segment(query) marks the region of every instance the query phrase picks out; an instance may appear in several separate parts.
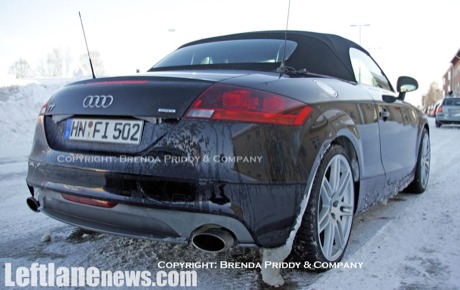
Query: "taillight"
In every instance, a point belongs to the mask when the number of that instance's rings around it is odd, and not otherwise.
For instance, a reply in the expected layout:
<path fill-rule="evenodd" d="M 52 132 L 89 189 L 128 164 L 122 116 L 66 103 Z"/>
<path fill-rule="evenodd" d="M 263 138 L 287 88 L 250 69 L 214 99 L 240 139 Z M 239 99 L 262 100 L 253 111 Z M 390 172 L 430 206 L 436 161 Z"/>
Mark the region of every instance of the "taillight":
<path fill-rule="evenodd" d="M 438 106 L 437 113 L 442 113 L 443 111 L 441 105 L 439 108 Z"/>
<path fill-rule="evenodd" d="M 41 116 L 43 116 L 46 112 L 48 105 L 48 100 L 42 107 L 39 114 Z"/>
<path fill-rule="evenodd" d="M 303 124 L 312 111 L 312 107 L 300 102 L 286 97 L 263 91 L 251 89 L 242 88 L 234 86 L 217 84 L 212 86 L 202 93 L 187 112 L 186 117 L 191 118 L 219 120 L 244 122 L 259 123 L 267 123 L 283 125 L 299 126 Z"/>
<path fill-rule="evenodd" d="M 67 200 L 78 203 L 95 206 L 107 208 L 111 208 L 115 207 L 118 203 L 101 200 L 89 198 L 75 196 L 73 195 L 61 193 L 62 197 Z"/>

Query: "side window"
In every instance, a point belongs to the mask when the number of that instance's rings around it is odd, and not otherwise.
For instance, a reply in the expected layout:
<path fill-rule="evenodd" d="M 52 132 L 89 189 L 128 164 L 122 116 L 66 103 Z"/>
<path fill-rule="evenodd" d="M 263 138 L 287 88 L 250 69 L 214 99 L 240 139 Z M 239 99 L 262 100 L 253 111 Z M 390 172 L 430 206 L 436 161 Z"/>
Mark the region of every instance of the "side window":
<path fill-rule="evenodd" d="M 359 83 L 381 88 L 388 90 L 392 90 L 388 80 L 374 61 L 367 55 L 361 51 L 352 47 L 350 50 L 350 57 L 356 81 Z"/>

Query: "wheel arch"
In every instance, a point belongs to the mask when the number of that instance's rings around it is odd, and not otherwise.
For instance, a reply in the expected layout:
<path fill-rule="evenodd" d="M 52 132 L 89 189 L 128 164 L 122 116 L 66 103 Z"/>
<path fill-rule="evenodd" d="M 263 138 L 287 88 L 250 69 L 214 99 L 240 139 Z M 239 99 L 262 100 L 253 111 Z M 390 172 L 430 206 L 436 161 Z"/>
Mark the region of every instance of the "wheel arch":
<path fill-rule="evenodd" d="M 426 129 L 428 133 L 428 136 L 431 136 L 429 127 L 428 122 L 424 122 L 419 126 L 419 130 L 416 142 L 417 142 L 416 145 L 415 149 L 416 155 L 417 157 L 419 154 L 419 152 L 421 148 L 421 146 L 423 135 L 424 130 Z M 415 171 L 417 164 L 417 160 L 416 163 L 415 162 L 413 172 L 415 175 Z"/>
<path fill-rule="evenodd" d="M 331 145 L 337 144 L 344 148 L 348 156 L 353 174 L 355 189 L 355 212 L 356 212 L 360 194 L 360 180 L 361 180 L 363 164 L 362 163 L 364 159 L 363 154 L 363 149 L 360 134 L 356 124 L 348 113 L 344 111 L 330 111 L 326 110 L 323 114 L 328 121 L 327 130 L 326 128 L 328 138 L 324 142 L 322 147 L 318 153 L 316 165 L 318 166 L 321 162 L 324 155 Z M 316 167 L 313 174 L 316 175 Z"/>
<path fill-rule="evenodd" d="M 344 148 L 348 156 L 353 174 L 355 189 L 354 187 L 355 195 L 354 206 L 354 210 L 356 213 L 359 197 L 360 175 L 360 159 L 358 156 L 355 146 L 349 137 L 342 135 L 336 137 L 331 143 L 331 145 L 335 144 L 339 145 Z"/>

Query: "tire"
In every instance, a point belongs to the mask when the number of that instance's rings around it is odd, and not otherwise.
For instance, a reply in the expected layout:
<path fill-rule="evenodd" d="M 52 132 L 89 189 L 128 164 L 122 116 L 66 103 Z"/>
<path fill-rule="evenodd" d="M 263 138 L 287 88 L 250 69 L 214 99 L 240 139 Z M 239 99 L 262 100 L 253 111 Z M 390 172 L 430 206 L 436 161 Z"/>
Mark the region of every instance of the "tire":
<path fill-rule="evenodd" d="M 440 122 L 436 121 L 435 122 L 435 126 L 438 128 L 440 128 L 442 124 Z"/>
<path fill-rule="evenodd" d="M 414 180 L 412 182 L 404 191 L 408 193 L 423 193 L 426 189 L 428 183 L 430 170 L 431 153 L 430 140 L 428 132 L 426 128 L 423 131 L 418 156 L 415 172 Z"/>
<path fill-rule="evenodd" d="M 301 261 L 307 261 L 312 265 L 329 265 L 325 263 L 337 262 L 341 260 L 345 252 L 349 239 L 353 221 L 353 216 L 355 208 L 355 192 L 353 176 L 348 156 L 344 148 L 338 145 L 332 145 L 325 154 L 316 174 L 312 187 L 308 204 L 294 243 L 292 258 Z M 319 272 L 325 271 L 330 268 L 326 267 L 315 268 L 310 269 Z"/>

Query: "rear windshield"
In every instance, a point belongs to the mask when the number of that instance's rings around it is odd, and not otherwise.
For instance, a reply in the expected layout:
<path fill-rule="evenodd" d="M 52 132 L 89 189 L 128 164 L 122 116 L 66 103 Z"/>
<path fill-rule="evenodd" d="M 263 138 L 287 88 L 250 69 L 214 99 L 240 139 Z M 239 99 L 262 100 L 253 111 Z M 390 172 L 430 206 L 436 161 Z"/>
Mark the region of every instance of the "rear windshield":
<path fill-rule="evenodd" d="M 158 68 L 184 66 L 223 64 L 243 64 L 266 63 L 281 63 L 284 54 L 285 60 L 289 59 L 297 46 L 296 42 L 288 40 L 288 41 L 277 39 L 247 39 L 245 40 L 230 40 L 198 44 L 180 48 L 166 57 L 154 66 L 153 69 Z M 286 42 L 286 50 L 284 47 Z"/>
<path fill-rule="evenodd" d="M 444 106 L 460 106 L 460 98 L 446 98 L 444 101 Z"/>

